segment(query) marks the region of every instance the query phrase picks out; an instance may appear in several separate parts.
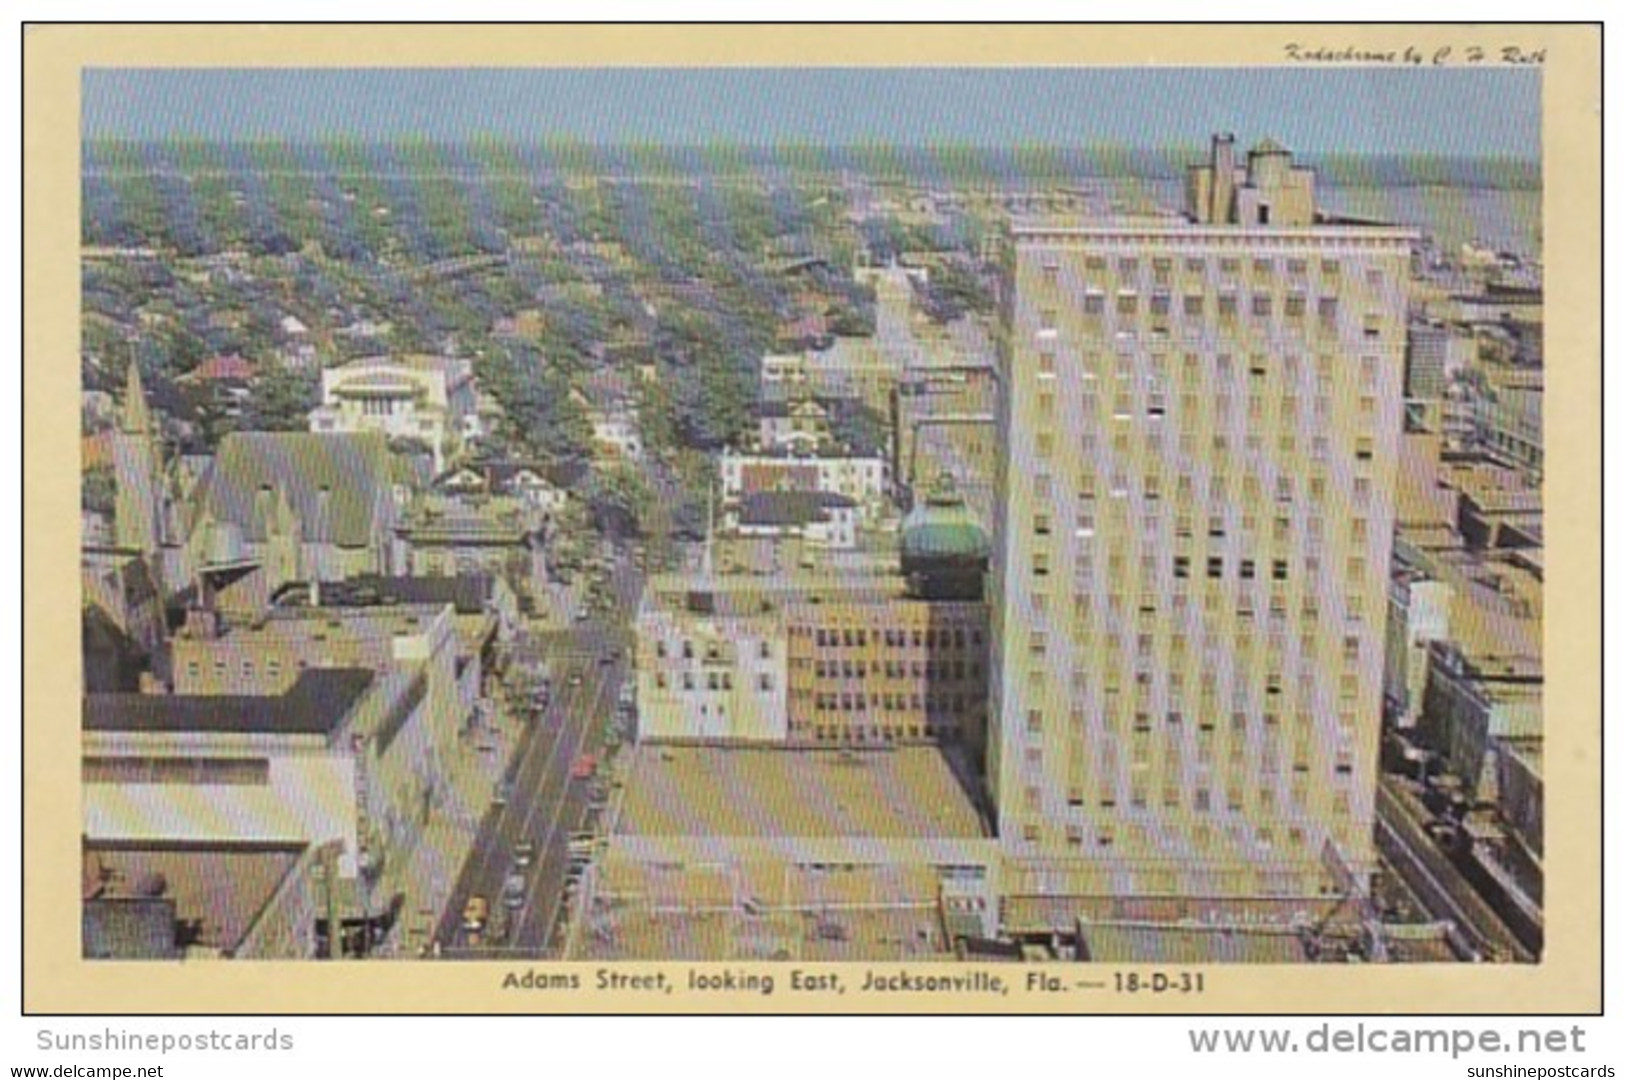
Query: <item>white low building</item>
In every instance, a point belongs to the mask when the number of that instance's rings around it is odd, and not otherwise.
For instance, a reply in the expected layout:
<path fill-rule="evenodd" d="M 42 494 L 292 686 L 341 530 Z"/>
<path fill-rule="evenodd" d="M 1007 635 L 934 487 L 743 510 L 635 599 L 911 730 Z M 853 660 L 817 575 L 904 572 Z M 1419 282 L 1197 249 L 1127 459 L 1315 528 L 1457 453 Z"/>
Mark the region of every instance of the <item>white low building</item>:
<path fill-rule="evenodd" d="M 476 392 L 471 366 L 467 360 L 433 356 L 363 358 L 322 372 L 322 403 L 310 415 L 310 430 L 320 433 L 378 431 L 393 439 L 415 439 L 428 445 L 434 454 L 436 471 L 444 469 L 447 458 L 482 431 L 476 408 Z"/>
<path fill-rule="evenodd" d="M 819 492 L 844 496 L 860 507 L 860 516 L 871 519 L 879 513 L 889 485 L 889 471 L 884 457 L 834 454 L 813 455 L 782 452 L 738 453 L 724 451 L 720 466 L 723 497 L 725 501 L 738 501 L 762 492 Z"/>

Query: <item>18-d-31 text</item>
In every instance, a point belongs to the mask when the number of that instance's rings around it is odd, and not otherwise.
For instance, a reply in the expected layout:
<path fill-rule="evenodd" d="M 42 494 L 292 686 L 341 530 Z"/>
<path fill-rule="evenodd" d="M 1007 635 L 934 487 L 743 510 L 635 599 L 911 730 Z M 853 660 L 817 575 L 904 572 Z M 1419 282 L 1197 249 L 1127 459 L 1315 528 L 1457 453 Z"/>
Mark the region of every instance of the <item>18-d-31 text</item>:
<path fill-rule="evenodd" d="M 1205 978 L 1202 972 L 1176 971 L 1114 972 L 1112 987 L 1118 993 L 1186 994 L 1205 992 Z"/>

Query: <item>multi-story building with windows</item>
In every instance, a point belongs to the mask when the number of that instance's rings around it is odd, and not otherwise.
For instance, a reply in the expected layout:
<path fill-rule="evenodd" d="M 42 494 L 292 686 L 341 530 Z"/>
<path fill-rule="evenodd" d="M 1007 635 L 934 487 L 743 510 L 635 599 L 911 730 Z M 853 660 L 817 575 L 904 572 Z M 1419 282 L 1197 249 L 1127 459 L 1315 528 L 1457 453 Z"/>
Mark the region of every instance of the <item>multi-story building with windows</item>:
<path fill-rule="evenodd" d="M 853 745 L 931 742 L 958 744 L 979 751 L 984 731 L 986 706 L 986 606 L 979 602 L 937 602 L 888 594 L 826 603 L 799 603 L 791 608 L 788 621 L 789 737 L 796 741 Z"/>
<path fill-rule="evenodd" d="M 1372 826 L 1410 255 L 1417 236 L 1401 228 L 1336 220 L 1314 209 L 1313 175 L 1268 141 L 1236 167 L 1232 139 L 1217 138 L 1211 163 L 1193 170 L 1185 216 L 1015 223 L 1008 243 L 999 414 L 1000 466 L 994 528 L 989 776 L 1011 893 L 1107 897 L 1277 897 L 1273 911 L 1308 910 L 1346 867 L 1359 874 L 1374 868 Z"/>
<path fill-rule="evenodd" d="M 903 521 L 897 558 L 849 559 L 836 574 L 785 567 L 771 574 L 708 574 L 701 579 L 652 579 L 638 621 L 638 698 L 643 739 L 743 741 L 854 746 L 929 743 L 960 747 L 978 761 L 984 745 L 987 703 L 987 608 L 982 595 L 989 548 L 986 533 L 951 488 L 940 487 Z"/>

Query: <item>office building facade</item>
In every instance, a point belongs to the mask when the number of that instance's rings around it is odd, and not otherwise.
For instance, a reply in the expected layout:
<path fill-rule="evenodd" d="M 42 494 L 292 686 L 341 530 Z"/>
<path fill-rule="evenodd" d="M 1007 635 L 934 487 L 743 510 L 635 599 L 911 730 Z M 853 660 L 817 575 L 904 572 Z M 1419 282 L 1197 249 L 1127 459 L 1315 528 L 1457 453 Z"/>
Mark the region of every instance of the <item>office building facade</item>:
<path fill-rule="evenodd" d="M 1006 449 L 997 480 L 992 573 L 989 774 L 1011 889 L 1055 894 L 1316 897 L 1347 867 L 1360 875 L 1375 867 L 1372 833 L 1395 467 L 1400 428 L 1411 232 L 1331 221 L 1312 210 L 1313 181 L 1272 143 L 1237 170 L 1229 143 L 1217 139 L 1210 177 L 1194 170 L 1186 216 L 1013 225 L 1007 246 L 998 440 Z"/>

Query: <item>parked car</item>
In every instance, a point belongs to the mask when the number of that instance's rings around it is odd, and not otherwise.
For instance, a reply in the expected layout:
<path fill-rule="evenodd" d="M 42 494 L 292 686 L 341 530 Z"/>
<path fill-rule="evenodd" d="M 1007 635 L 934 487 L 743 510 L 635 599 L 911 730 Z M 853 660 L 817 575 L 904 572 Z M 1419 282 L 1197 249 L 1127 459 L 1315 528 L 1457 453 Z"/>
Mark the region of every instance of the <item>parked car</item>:
<path fill-rule="evenodd" d="M 571 778 L 583 780 L 590 779 L 595 775 L 597 765 L 596 758 L 591 754 L 581 754 L 572 765 Z"/>
<path fill-rule="evenodd" d="M 493 804 L 497 806 L 504 806 L 510 799 L 513 792 L 513 784 L 511 780 L 504 779 L 496 784 L 493 794 Z"/>
<path fill-rule="evenodd" d="M 502 893 L 502 902 L 504 907 L 511 909 L 522 907 L 525 901 L 526 881 L 524 875 L 516 870 L 509 873 L 504 882 Z"/>
<path fill-rule="evenodd" d="M 513 861 L 515 866 L 521 869 L 527 868 L 534 862 L 536 851 L 535 844 L 529 840 L 516 843 L 513 849 Z"/>
<path fill-rule="evenodd" d="M 512 922 L 506 908 L 498 907 L 493 914 L 485 938 L 486 944 L 495 945 L 502 945 L 507 943 L 511 929 Z"/>
<path fill-rule="evenodd" d="M 582 863 L 591 861 L 596 842 L 593 834 L 585 832 L 578 832 L 571 835 L 568 841 L 567 850 L 572 863 Z"/>
<path fill-rule="evenodd" d="M 478 933 L 484 928 L 488 920 L 489 906 L 485 897 L 476 894 L 470 897 L 466 903 L 463 912 L 463 929 L 470 933 Z"/>

